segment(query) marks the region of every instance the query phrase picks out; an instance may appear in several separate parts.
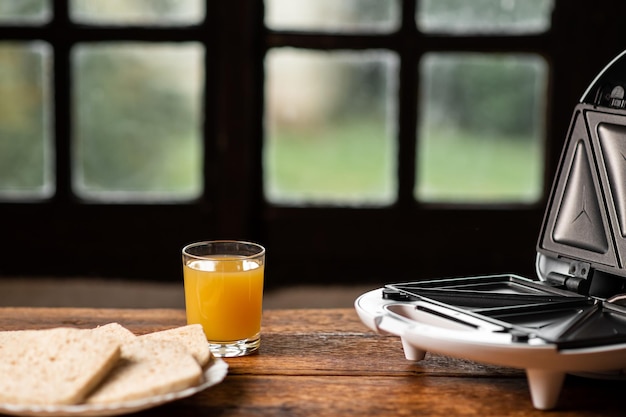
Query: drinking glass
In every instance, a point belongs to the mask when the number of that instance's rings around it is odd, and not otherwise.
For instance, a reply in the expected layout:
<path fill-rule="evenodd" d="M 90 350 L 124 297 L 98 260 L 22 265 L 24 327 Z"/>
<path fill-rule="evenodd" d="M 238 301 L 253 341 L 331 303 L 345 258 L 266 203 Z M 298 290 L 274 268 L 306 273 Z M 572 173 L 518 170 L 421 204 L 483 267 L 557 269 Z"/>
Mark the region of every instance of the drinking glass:
<path fill-rule="evenodd" d="M 233 357 L 247 355 L 257 351 L 260 345 L 260 336 L 265 258 L 265 249 L 260 245 L 251 242 L 222 240 L 224 241 L 206 241 L 189 244 L 182 249 L 186 313 L 188 324 L 201 324 L 207 337 L 210 349 L 216 357 Z"/>

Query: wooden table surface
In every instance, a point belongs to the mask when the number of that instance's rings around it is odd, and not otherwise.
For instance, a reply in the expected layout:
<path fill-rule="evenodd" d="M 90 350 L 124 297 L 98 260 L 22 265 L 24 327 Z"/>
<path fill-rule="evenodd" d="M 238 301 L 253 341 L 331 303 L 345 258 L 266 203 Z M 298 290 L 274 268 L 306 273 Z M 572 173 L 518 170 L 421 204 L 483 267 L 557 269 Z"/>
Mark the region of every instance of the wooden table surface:
<path fill-rule="evenodd" d="M 535 410 L 531 404 L 526 379 L 523 371 L 486 365 L 430 354 L 421 362 L 412 362 L 404 359 L 400 341 L 397 337 L 375 335 L 365 327 L 352 309 L 299 309 L 293 310 L 265 310 L 263 319 L 262 345 L 258 354 L 246 357 L 228 359 L 229 373 L 223 382 L 191 397 L 138 413 L 137 415 L 168 416 L 393 416 L 401 415 L 420 416 L 626 416 L 626 382 L 594 380 L 567 376 L 557 409 L 550 411 Z M 183 310 L 160 309 L 0 308 L 0 330 L 70 326 L 87 328 L 116 321 L 139 334 L 186 324 Z"/>

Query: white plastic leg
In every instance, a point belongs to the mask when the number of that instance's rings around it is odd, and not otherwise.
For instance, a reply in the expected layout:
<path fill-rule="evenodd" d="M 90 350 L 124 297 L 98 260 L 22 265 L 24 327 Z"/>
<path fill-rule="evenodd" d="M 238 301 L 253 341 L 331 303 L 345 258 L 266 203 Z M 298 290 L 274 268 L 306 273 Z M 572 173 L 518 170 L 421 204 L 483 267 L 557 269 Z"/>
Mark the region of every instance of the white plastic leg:
<path fill-rule="evenodd" d="M 407 360 L 418 361 L 423 360 L 426 354 L 426 351 L 417 348 L 406 341 L 405 338 L 401 337 L 402 344 L 404 353 Z"/>
<path fill-rule="evenodd" d="M 532 402 L 535 408 L 542 410 L 548 410 L 553 408 L 557 405 L 558 400 L 565 376 L 565 373 L 556 371 L 550 371 L 538 369 L 527 369 L 526 371 Z"/>

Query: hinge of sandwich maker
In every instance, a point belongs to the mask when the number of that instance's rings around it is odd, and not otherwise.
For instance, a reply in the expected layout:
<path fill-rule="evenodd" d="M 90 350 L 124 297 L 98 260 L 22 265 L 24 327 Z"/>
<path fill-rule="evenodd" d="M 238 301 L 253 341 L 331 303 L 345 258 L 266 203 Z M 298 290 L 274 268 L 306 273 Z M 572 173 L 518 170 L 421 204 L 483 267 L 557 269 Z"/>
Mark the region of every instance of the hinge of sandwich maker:
<path fill-rule="evenodd" d="M 550 256 L 546 254 L 538 252 L 536 262 L 536 272 L 539 279 L 546 285 L 596 299 L 604 300 L 619 294 L 626 294 L 626 273 L 622 275 L 617 275 L 609 271 L 602 270 L 599 266 L 592 263 L 578 260 L 570 259 L 560 256 Z"/>
<path fill-rule="evenodd" d="M 583 295 L 589 295 L 589 292 L 591 280 L 591 266 L 588 262 L 574 261 L 570 261 L 567 273 L 552 271 L 547 274 L 545 280 L 548 285 L 577 293 Z"/>

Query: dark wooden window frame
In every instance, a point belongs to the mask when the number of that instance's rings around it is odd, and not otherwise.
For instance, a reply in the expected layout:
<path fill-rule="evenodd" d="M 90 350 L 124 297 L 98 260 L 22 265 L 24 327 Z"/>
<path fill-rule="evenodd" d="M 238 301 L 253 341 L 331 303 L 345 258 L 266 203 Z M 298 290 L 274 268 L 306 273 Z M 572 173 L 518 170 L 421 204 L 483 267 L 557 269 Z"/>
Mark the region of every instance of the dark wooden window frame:
<path fill-rule="evenodd" d="M 263 27 L 263 4 L 260 0 L 207 1 L 207 19 L 199 25 L 181 28 L 145 27 L 92 27 L 74 24 L 68 20 L 68 0 L 54 0 L 54 21 L 42 27 L 0 26 L 0 41 L 44 40 L 52 46 L 54 59 L 54 124 L 56 192 L 52 199 L 40 202 L 1 202 L 0 211 L 4 240 L 0 264 L 0 275 L 87 276 L 165 280 L 180 280 L 180 249 L 185 243 L 202 239 L 234 238 L 258 241 L 268 248 L 267 286 L 304 283 L 355 283 L 507 272 L 533 275 L 535 247 L 544 208 L 573 107 L 598 71 L 626 46 L 620 16 L 625 16 L 626 6 L 617 0 L 599 0 L 592 10 L 581 0 L 557 0 L 550 32 L 529 36 L 441 36 L 418 33 L 414 23 L 415 1 L 402 0 L 402 28 L 391 34 L 361 35 L 273 31 Z M 204 193 L 197 201 L 180 204 L 104 204 L 81 201 L 72 194 L 70 156 L 72 118 L 70 50 L 75 43 L 104 41 L 201 42 L 206 50 Z M 264 56 L 269 49 L 286 46 L 317 49 L 387 49 L 396 52 L 400 60 L 398 199 L 392 206 L 381 208 L 281 207 L 266 203 L 262 191 L 263 102 Z M 546 133 L 545 185 L 542 200 L 533 205 L 509 205 L 469 206 L 422 204 L 413 199 L 415 160 L 418 79 L 417 68 L 421 54 L 431 51 L 524 52 L 540 54 L 549 62 L 550 76 Z"/>

